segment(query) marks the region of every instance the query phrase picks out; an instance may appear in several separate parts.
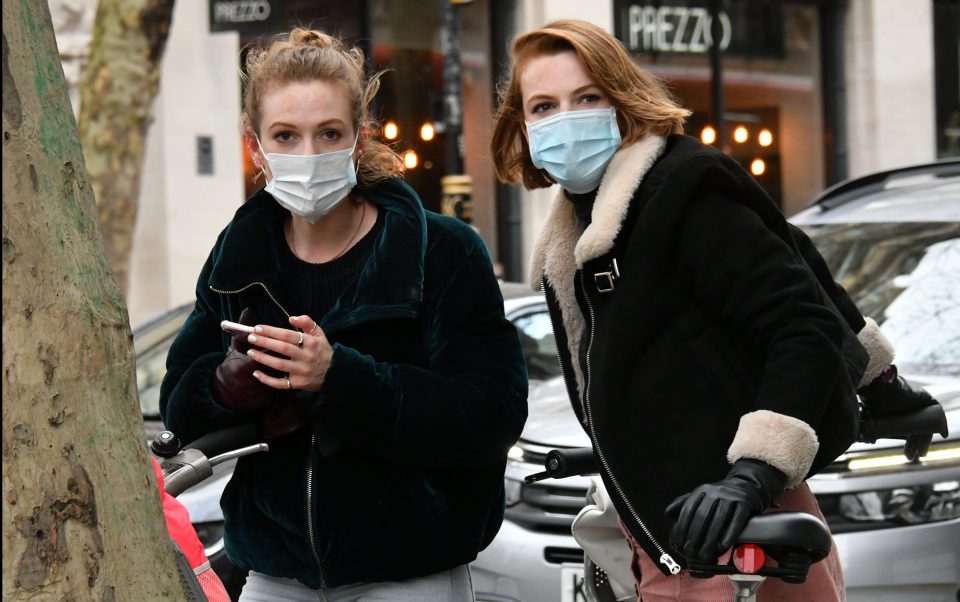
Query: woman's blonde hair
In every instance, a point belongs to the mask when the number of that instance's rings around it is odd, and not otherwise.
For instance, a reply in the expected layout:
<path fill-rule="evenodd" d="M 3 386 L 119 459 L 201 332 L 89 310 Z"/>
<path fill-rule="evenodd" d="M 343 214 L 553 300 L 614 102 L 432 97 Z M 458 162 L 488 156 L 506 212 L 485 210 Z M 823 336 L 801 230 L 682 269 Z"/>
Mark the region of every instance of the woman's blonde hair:
<path fill-rule="evenodd" d="M 662 136 L 683 133 L 683 122 L 691 112 L 677 104 L 663 84 L 654 76 L 635 64 L 622 44 L 602 28 L 587 22 L 576 20 L 557 20 L 544 27 L 518 36 L 513 42 L 511 53 L 513 63 L 509 79 L 502 83 L 499 90 L 500 104 L 495 119 L 491 148 L 497 175 L 502 182 L 521 183 L 529 189 L 551 186 L 555 182 L 544 170 L 534 167 L 530 157 L 528 144 L 523 134 L 524 122 L 523 101 L 520 85 L 520 77 L 528 62 L 534 58 L 569 51 L 575 52 L 594 81 L 616 108 L 624 146 L 637 141 L 649 132 Z"/>
<path fill-rule="evenodd" d="M 377 124 L 369 115 L 369 104 L 379 89 L 381 72 L 365 78 L 363 51 L 357 47 L 347 48 L 341 40 L 321 32 L 295 27 L 289 34 L 282 34 L 266 48 L 253 48 L 247 55 L 246 72 L 242 77 L 244 85 L 243 104 L 243 125 L 251 127 L 259 134 L 262 101 L 264 96 L 275 87 L 292 82 L 307 82 L 317 80 L 342 83 L 349 93 L 354 126 L 360 134 L 363 151 L 358 163 L 357 178 L 359 186 L 370 186 L 383 179 L 403 176 L 403 163 L 399 156 L 385 144 L 376 140 Z"/>

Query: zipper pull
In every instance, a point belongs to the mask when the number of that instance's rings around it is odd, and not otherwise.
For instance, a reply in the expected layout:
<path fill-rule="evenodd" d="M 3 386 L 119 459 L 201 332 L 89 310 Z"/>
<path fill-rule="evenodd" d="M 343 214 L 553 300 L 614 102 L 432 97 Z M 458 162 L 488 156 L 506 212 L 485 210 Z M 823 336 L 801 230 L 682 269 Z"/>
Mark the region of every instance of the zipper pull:
<path fill-rule="evenodd" d="M 681 570 L 681 566 L 675 562 L 673 558 L 669 554 L 665 553 L 660 556 L 659 562 L 667 566 L 671 574 L 674 575 L 678 574 Z"/>

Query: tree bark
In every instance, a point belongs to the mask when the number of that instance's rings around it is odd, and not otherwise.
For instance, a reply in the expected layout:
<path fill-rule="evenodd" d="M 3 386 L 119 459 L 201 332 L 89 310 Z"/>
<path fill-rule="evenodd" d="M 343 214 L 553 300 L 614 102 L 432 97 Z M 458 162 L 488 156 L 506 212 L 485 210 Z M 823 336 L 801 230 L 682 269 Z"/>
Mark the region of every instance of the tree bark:
<path fill-rule="evenodd" d="M 136 219 L 147 130 L 151 119 L 150 111 L 158 89 L 161 61 L 171 23 L 174 0 L 100 0 L 97 7 L 93 35 L 80 93 L 79 131 L 88 171 L 97 201 L 100 223 L 108 260 L 123 295 L 128 290 L 132 242 Z"/>
<path fill-rule="evenodd" d="M 46 0 L 3 1 L 2 10 L 2 172 L 2 298 L 3 320 L 2 496 L 3 512 L 2 600 L 35 600 L 171 600 L 184 599 L 162 513 L 157 486 L 147 459 L 143 422 L 137 402 L 132 338 L 123 299 L 112 279 L 100 236 L 93 191 L 87 174 L 60 63 Z"/>

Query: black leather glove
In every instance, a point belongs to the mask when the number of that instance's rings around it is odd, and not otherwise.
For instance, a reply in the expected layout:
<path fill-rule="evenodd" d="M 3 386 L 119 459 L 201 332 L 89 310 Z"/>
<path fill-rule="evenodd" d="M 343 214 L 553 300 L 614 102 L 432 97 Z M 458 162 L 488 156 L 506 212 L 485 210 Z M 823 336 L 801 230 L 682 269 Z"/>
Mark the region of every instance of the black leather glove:
<path fill-rule="evenodd" d="M 699 486 L 689 493 L 675 499 L 666 509 L 666 516 L 675 521 L 670 533 L 670 545 L 689 559 L 715 562 L 718 556 L 733 545 L 751 517 L 768 508 L 785 489 L 787 478 L 783 472 L 761 461 L 750 459 L 741 459 L 734 463 L 726 478 L 720 481 Z"/>
<path fill-rule="evenodd" d="M 888 422 L 895 420 L 897 416 L 911 413 L 939 403 L 923 388 L 913 388 L 904 378 L 897 375 L 896 367 L 892 364 L 886 371 L 864 387 L 857 390 L 864 407 L 861 418 L 861 429 L 860 440 L 871 443 L 875 441 L 877 437 L 873 432 L 872 424 L 874 419 L 881 418 Z M 909 461 L 914 461 L 929 450 L 933 432 L 908 435 L 903 453 Z"/>
<path fill-rule="evenodd" d="M 270 373 L 275 372 L 249 357 L 246 353 L 251 347 L 247 340 L 248 335 L 244 332 L 234 335 L 224 360 L 216 371 L 211 384 L 211 391 L 216 401 L 225 407 L 239 411 L 253 411 L 265 408 L 278 397 L 278 391 L 263 384 L 252 375 L 255 369 Z M 252 308 L 245 308 L 240 315 L 239 324 L 254 325 L 257 321 Z"/>

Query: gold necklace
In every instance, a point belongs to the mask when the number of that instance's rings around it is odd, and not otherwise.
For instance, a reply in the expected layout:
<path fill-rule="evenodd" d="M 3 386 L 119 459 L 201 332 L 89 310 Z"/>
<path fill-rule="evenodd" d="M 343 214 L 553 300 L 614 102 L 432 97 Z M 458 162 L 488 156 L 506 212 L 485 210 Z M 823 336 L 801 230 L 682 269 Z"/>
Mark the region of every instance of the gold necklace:
<path fill-rule="evenodd" d="M 338 254 L 322 263 L 334 261 L 344 255 L 356 238 L 362 227 L 365 217 L 366 201 L 360 200 L 361 212 L 361 216 L 356 228 L 352 235 L 347 241 L 345 245 Z M 287 233 L 289 246 L 296 256 L 299 257 L 296 251 L 295 237 L 295 233 L 292 222 L 288 222 L 288 226 Z"/>
<path fill-rule="evenodd" d="M 366 202 L 362 200 L 360 201 L 361 207 L 361 217 L 353 234 L 347 242 L 343 249 L 335 256 L 328 261 L 333 261 L 339 258 L 348 250 L 360 231 L 364 221 L 365 215 Z"/>

